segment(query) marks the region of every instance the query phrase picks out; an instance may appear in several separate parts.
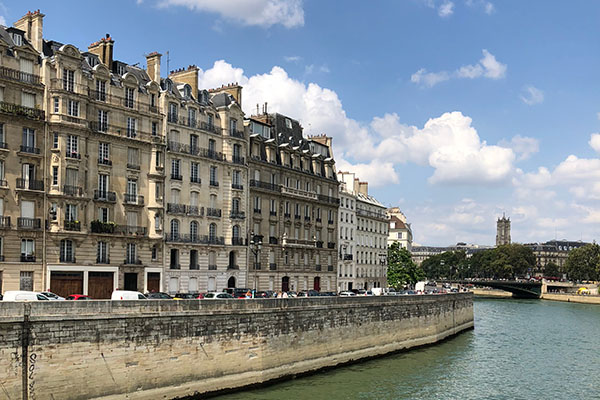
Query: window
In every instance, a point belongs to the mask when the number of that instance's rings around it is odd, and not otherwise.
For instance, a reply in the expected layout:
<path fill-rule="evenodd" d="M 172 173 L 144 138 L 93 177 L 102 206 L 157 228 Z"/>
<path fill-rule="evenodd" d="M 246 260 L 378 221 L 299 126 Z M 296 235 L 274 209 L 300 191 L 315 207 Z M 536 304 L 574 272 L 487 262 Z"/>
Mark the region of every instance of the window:
<path fill-rule="evenodd" d="M 191 241 L 194 242 L 197 240 L 198 236 L 198 223 L 195 221 L 191 221 L 190 224 L 190 233 Z"/>
<path fill-rule="evenodd" d="M 154 217 L 155 231 L 158 232 L 162 230 L 162 224 L 161 217 L 160 213 L 156 212 Z"/>
<path fill-rule="evenodd" d="M 98 218 L 100 222 L 107 223 L 109 222 L 109 209 L 106 207 L 100 207 L 98 210 Z"/>
<path fill-rule="evenodd" d="M 291 129 L 292 129 L 292 123 L 290 119 L 288 118 L 286 118 L 285 121 L 286 128 Z"/>
<path fill-rule="evenodd" d="M 190 270 L 197 270 L 199 269 L 198 258 L 198 250 L 190 250 Z M 196 291 L 197 287 L 194 289 L 191 284 L 192 280 L 191 278 L 190 280 L 190 284 L 188 289 L 191 293 L 191 291 Z"/>
<path fill-rule="evenodd" d="M 107 242 L 101 241 L 100 240 L 97 244 L 97 258 L 96 262 L 99 263 L 105 264 L 109 264 L 108 251 L 108 249 Z"/>
<path fill-rule="evenodd" d="M 130 168 L 134 169 L 138 169 L 140 168 L 139 163 L 139 149 L 137 148 L 128 147 L 128 154 L 127 167 Z"/>
<path fill-rule="evenodd" d="M 218 186 L 217 177 L 217 167 L 215 166 L 210 166 L 210 184 L 214 186 Z"/>
<path fill-rule="evenodd" d="M 78 169 L 72 168 L 66 168 L 66 185 L 73 187 L 78 187 Z"/>
<path fill-rule="evenodd" d="M 129 243 L 127 244 L 126 253 L 126 258 L 125 263 L 128 264 L 136 264 L 137 259 L 136 244 L 134 243 Z"/>
<path fill-rule="evenodd" d="M 209 241 L 213 242 L 216 238 L 216 233 L 217 227 L 215 223 L 211 223 L 209 227 Z"/>
<path fill-rule="evenodd" d="M 254 199 L 254 211 L 256 212 L 260 212 L 261 208 L 261 200 L 259 196 L 255 196 Z"/>
<path fill-rule="evenodd" d="M 214 154 L 216 151 L 216 141 L 213 139 L 209 139 L 208 145 L 209 143 L 208 149 L 210 154 Z"/>
<path fill-rule="evenodd" d="M 133 108 L 134 104 L 134 90 L 135 89 L 126 87 L 125 90 L 125 103 L 124 105 L 129 108 Z"/>
<path fill-rule="evenodd" d="M 214 118 L 212 114 L 208 114 L 208 126 L 211 131 L 214 127 Z"/>
<path fill-rule="evenodd" d="M 60 243 L 60 261 L 63 262 L 75 262 L 74 250 L 74 246 L 72 240 L 67 239 L 63 239 Z"/>
<path fill-rule="evenodd" d="M 170 199 L 171 203 L 175 204 L 179 204 L 180 198 L 180 190 L 176 189 L 171 189 Z"/>
<path fill-rule="evenodd" d="M 73 92 L 74 90 L 74 77 L 75 71 L 73 70 L 69 70 L 65 68 L 64 70 L 63 68 L 63 89 L 67 91 Z"/>
<path fill-rule="evenodd" d="M 234 170 L 233 172 L 232 179 L 233 187 L 236 188 L 241 188 L 241 172 L 238 170 Z"/>
<path fill-rule="evenodd" d="M 230 133 L 233 134 L 237 131 L 237 120 L 235 119 L 230 119 Z"/>
<path fill-rule="evenodd" d="M 151 258 L 153 261 L 157 260 L 158 250 L 157 246 L 155 245 L 153 245 L 151 251 Z"/>
<path fill-rule="evenodd" d="M 161 184 L 160 182 L 156 182 L 155 185 L 155 196 L 156 200 L 162 200 L 162 195 Z"/>
<path fill-rule="evenodd" d="M 190 206 L 195 207 L 197 207 L 199 202 L 199 193 L 197 192 L 191 192 L 190 195 Z"/>
<path fill-rule="evenodd" d="M 79 103 L 78 101 L 70 100 L 69 98 L 67 105 L 68 105 L 67 109 L 67 113 L 69 116 L 78 117 L 79 115 Z"/>
<path fill-rule="evenodd" d="M 35 247 L 35 243 L 33 239 L 22 239 L 21 242 L 21 257 L 23 261 L 35 261 L 35 255 L 34 257 Z"/>
<path fill-rule="evenodd" d="M 20 284 L 19 289 L 23 291 L 33 291 L 33 271 L 21 271 L 20 274 Z"/>
<path fill-rule="evenodd" d="M 157 168 L 161 168 L 163 164 L 162 163 L 162 153 L 161 151 L 157 151 L 156 153 L 155 160 L 155 165 Z"/>
<path fill-rule="evenodd" d="M 22 44 L 22 37 L 20 34 L 16 33 L 12 33 L 11 36 L 13 41 L 16 46 L 21 46 Z M 20 290 L 24 290 L 26 289 L 22 289 Z M 30 290 L 32 290 L 31 288 Z"/>
<path fill-rule="evenodd" d="M 98 156 L 99 162 L 103 164 L 107 164 L 110 159 L 110 147 L 109 143 L 100 142 L 99 145 L 99 149 Z"/>
<path fill-rule="evenodd" d="M 236 214 L 239 213 L 240 209 L 240 199 L 238 198 L 233 198 L 232 201 L 232 214 Z M 258 205 L 260 209 L 260 201 L 258 204 Z M 256 203 L 255 206 L 256 208 Z"/>
<path fill-rule="evenodd" d="M 169 103 L 169 107 L 168 120 L 170 122 L 177 122 L 178 116 L 178 107 L 176 103 Z"/>
<path fill-rule="evenodd" d="M 50 218 L 52 221 L 56 221 L 57 219 L 57 203 L 51 203 L 49 212 Z"/>
<path fill-rule="evenodd" d="M 190 149 L 191 153 L 196 154 L 197 152 L 199 140 L 198 136 L 193 134 L 191 135 L 190 136 Z"/>
<path fill-rule="evenodd" d="M 277 205 L 276 200 L 272 199 L 270 201 L 270 212 L 271 214 L 275 214 L 277 209 Z"/>
<path fill-rule="evenodd" d="M 107 193 L 109 188 L 109 175 L 105 174 L 99 174 L 98 177 L 98 197 L 104 199 L 107 197 Z"/>
<path fill-rule="evenodd" d="M 196 127 L 196 110 L 193 108 L 189 108 L 188 111 L 188 126 L 192 127 Z"/>
<path fill-rule="evenodd" d="M 127 191 L 126 193 L 131 196 L 136 196 L 137 194 L 137 180 L 135 179 L 128 178 L 127 183 Z"/>
<path fill-rule="evenodd" d="M 72 135 L 68 135 L 67 138 L 67 156 L 70 157 L 78 158 L 78 136 Z"/>
<path fill-rule="evenodd" d="M 178 159 L 174 159 L 172 160 L 171 169 L 171 178 L 180 180 L 181 178 L 180 171 L 180 167 L 181 161 Z"/>
<path fill-rule="evenodd" d="M 136 136 L 136 129 L 137 121 L 136 119 L 131 117 L 127 117 L 127 137 L 130 138 L 135 138 Z"/>
<path fill-rule="evenodd" d="M 199 172 L 199 164 L 195 162 L 191 162 L 190 181 L 194 183 L 200 183 Z"/>
<path fill-rule="evenodd" d="M 98 110 L 98 131 L 101 132 L 107 132 L 108 126 L 108 112 L 104 110 Z"/>
<path fill-rule="evenodd" d="M 52 185 L 56 186 L 57 184 L 58 186 L 58 166 L 52 166 Z"/>
<path fill-rule="evenodd" d="M 60 112 L 59 101 L 59 97 L 54 97 L 53 100 L 53 111 L 54 113 L 58 113 Z"/>
<path fill-rule="evenodd" d="M 23 128 L 23 140 L 22 144 L 25 149 L 25 151 L 30 152 L 34 152 L 35 144 L 36 143 L 35 138 L 35 132 L 33 129 L 29 128 Z"/>
<path fill-rule="evenodd" d="M 106 101 L 106 81 L 100 80 L 96 80 L 96 100 L 102 101 Z"/>
<path fill-rule="evenodd" d="M 152 93 L 151 95 L 150 93 L 150 104 L 152 107 L 156 107 L 156 94 Z"/>
<path fill-rule="evenodd" d="M 179 221 L 176 219 L 172 220 L 171 219 L 170 228 L 170 233 L 171 239 L 177 239 L 179 236 Z"/>
<path fill-rule="evenodd" d="M 65 220 L 68 221 L 77 221 L 77 205 L 69 204 L 67 204 L 65 210 Z"/>
<path fill-rule="evenodd" d="M 151 132 L 152 136 L 157 136 L 158 132 L 158 123 L 156 122 L 152 122 L 151 125 Z"/>

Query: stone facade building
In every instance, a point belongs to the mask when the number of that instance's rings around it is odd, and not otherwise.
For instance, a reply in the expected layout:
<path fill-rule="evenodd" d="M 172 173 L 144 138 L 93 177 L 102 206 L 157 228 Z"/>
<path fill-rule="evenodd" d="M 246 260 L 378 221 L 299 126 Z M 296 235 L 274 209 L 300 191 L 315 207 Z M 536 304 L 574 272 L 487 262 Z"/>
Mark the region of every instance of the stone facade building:
<path fill-rule="evenodd" d="M 262 290 L 336 290 L 337 251 L 336 240 L 338 229 L 337 215 L 339 206 L 338 185 L 330 137 L 321 136 L 304 138 L 300 122 L 280 114 L 269 114 L 265 112 L 255 115 L 246 120 L 250 141 L 250 202 L 251 220 L 249 224 L 252 242 L 250 247 L 255 257 L 249 270 L 248 287 Z"/>
<path fill-rule="evenodd" d="M 412 240 L 413 240 L 411 224 L 407 222 L 405 215 L 400 210 L 398 207 L 392 207 L 387 210 L 387 215 L 389 219 L 389 235 L 387 241 L 388 246 L 395 242 L 399 243 L 401 247 L 407 249 L 410 253 L 412 250 Z"/>
<path fill-rule="evenodd" d="M 511 243 L 511 233 L 510 235 L 511 225 L 510 218 L 506 218 L 504 214 L 503 214 L 502 218 L 498 218 L 497 225 L 496 246 L 506 245 Z"/>
<path fill-rule="evenodd" d="M 348 290 L 361 288 L 368 289 L 387 286 L 387 247 L 388 225 L 385 206 L 368 194 L 368 183 L 359 181 L 353 172 L 338 172 L 338 179 L 342 182 L 341 191 L 344 203 L 340 205 L 340 239 L 338 269 L 339 290 Z"/>

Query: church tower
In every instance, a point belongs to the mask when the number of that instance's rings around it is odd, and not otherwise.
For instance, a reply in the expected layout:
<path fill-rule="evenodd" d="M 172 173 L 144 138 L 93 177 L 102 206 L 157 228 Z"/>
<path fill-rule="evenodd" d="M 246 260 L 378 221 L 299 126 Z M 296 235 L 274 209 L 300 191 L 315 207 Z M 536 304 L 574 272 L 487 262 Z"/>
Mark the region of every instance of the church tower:
<path fill-rule="evenodd" d="M 510 233 L 511 225 L 510 218 L 506 218 L 503 212 L 503 217 L 497 219 L 497 225 L 496 246 L 499 246 L 511 243 L 511 237 Z"/>

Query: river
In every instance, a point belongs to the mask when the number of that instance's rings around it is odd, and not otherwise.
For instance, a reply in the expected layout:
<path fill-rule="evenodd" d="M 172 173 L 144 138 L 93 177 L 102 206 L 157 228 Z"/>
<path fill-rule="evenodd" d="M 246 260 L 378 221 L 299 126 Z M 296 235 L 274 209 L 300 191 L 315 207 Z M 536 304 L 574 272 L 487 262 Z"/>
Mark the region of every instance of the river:
<path fill-rule="evenodd" d="M 493 299 L 476 299 L 474 303 L 475 329 L 461 334 L 440 344 L 339 368 L 257 389 L 221 396 L 216 399 L 270 400 L 319 399 L 502 399 L 600 399 L 600 306 L 535 300 Z"/>

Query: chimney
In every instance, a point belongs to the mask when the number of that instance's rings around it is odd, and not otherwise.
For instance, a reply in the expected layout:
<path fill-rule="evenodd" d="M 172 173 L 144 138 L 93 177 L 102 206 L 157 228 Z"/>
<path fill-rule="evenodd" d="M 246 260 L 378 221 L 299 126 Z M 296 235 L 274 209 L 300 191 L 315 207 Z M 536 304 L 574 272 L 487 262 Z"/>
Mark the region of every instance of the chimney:
<path fill-rule="evenodd" d="M 219 93 L 224 92 L 229 94 L 233 97 L 240 107 L 242 106 L 242 87 L 237 82 L 232 84 L 224 85 L 219 88 L 209 90 L 212 93 Z M 266 115 L 266 111 L 267 103 L 265 103 L 263 110 Z"/>
<path fill-rule="evenodd" d="M 359 182 L 359 187 L 358 189 L 359 193 L 364 194 L 362 195 L 368 196 L 368 182 Z"/>
<path fill-rule="evenodd" d="M 102 38 L 98 41 L 93 43 L 88 47 L 88 51 L 98 56 L 103 64 L 105 64 L 112 71 L 113 57 L 113 49 L 114 41 L 107 32 L 105 38 Z"/>
<path fill-rule="evenodd" d="M 147 72 L 151 80 L 160 84 L 160 65 L 162 54 L 155 52 L 146 55 L 147 65 Z"/>
<path fill-rule="evenodd" d="M 20 19 L 16 22 L 14 24 L 15 27 L 26 32 L 26 39 L 31 43 L 35 50 L 41 53 L 43 45 L 43 18 L 45 15 L 41 13 L 39 9 L 33 12 L 30 11 Z"/>
<path fill-rule="evenodd" d="M 186 69 L 182 69 L 170 72 L 169 77 L 172 80 L 177 83 L 182 83 L 191 85 L 192 90 L 192 94 L 196 99 L 198 95 L 198 73 L 199 69 L 196 65 L 191 65 Z"/>

